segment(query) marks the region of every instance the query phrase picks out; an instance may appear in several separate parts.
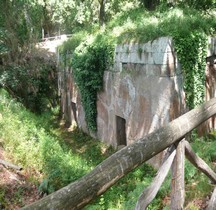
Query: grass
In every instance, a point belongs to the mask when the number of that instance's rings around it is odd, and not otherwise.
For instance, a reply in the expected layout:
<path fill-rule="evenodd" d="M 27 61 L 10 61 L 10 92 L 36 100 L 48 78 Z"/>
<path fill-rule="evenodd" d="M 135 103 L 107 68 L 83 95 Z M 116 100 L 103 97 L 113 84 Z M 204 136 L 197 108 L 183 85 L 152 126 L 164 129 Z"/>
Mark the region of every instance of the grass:
<path fill-rule="evenodd" d="M 98 164 L 115 151 L 101 142 L 93 139 L 76 129 L 70 132 L 64 129 L 60 128 L 56 120 L 56 109 L 51 113 L 45 113 L 39 116 L 32 113 L 25 109 L 21 104 L 10 98 L 6 91 L 0 89 L 0 140 L 4 147 L 8 158 L 14 163 L 23 166 L 24 172 L 30 174 L 28 181 L 36 184 L 40 192 L 48 194 L 76 180 L 91 170 Z M 111 187 L 106 193 L 99 197 L 85 208 L 87 210 L 103 209 L 112 210 L 116 209 L 121 210 L 129 210 L 134 208 L 138 197 L 145 187 L 150 184 L 155 174 L 155 170 L 147 164 L 143 164 L 118 182 L 115 186 Z M 186 192 L 186 205 L 194 209 L 199 208 L 192 202 L 197 199 L 202 199 L 209 195 L 212 190 L 212 186 L 207 177 L 203 175 L 187 162 L 185 170 Z M 211 139 L 207 138 L 197 138 L 193 143 L 194 150 L 210 164 L 216 160 L 215 147 L 216 141 L 214 135 Z M 161 209 L 169 209 L 170 176 L 168 176 L 156 198 L 148 208 L 152 210 Z M 21 198 L 24 194 L 22 187 L 14 196 L 14 202 L 18 203 L 20 206 L 24 205 Z M 0 202 L 6 206 L 5 193 L 5 188 L 0 188 Z"/>
<path fill-rule="evenodd" d="M 186 204 L 189 206 L 193 206 L 193 200 L 203 199 L 204 198 L 208 197 L 213 190 L 213 185 L 209 179 L 202 173 L 197 169 L 188 161 L 186 161 L 185 170 L 186 195 Z M 195 151 L 197 155 L 203 159 L 213 170 L 214 171 L 216 171 L 216 167 L 214 163 L 215 163 L 216 157 L 215 149 L 214 149 L 216 145 L 216 137 L 214 133 L 213 135 L 209 136 L 199 137 L 201 138 L 195 137 L 195 138 L 193 142 L 191 143 L 194 151 Z"/>
<path fill-rule="evenodd" d="M 174 7 L 170 7 L 161 9 L 160 7 L 155 11 L 148 11 L 141 7 L 142 8 L 136 8 L 121 12 L 114 16 L 111 21 L 107 23 L 106 28 L 100 32 L 114 40 L 114 42 L 119 43 L 129 43 L 127 42 L 144 43 L 156 39 L 163 36 L 169 36 L 173 37 L 180 36 L 186 36 L 197 31 L 197 32 L 206 34 L 208 36 L 214 36 L 216 32 L 216 23 L 215 14 L 214 10 L 210 10 L 202 12 L 191 8 Z M 63 49 L 72 51 L 84 40 L 89 38 L 89 34 L 85 28 L 74 34 L 72 38 L 68 41 L 60 48 L 64 51 Z M 90 35 L 97 34 L 100 29 L 98 29 L 93 32 L 91 30 Z"/>
<path fill-rule="evenodd" d="M 207 13 L 203 13 L 199 11 L 195 10 L 191 8 L 183 8 L 177 7 L 175 8 L 168 8 L 165 10 L 161 10 L 159 9 L 153 12 L 150 12 L 140 8 L 128 11 L 127 13 L 123 13 L 115 18 L 109 23 L 108 22 L 107 30 L 116 35 L 117 39 L 119 43 L 132 42 L 144 43 L 148 41 L 153 40 L 162 36 L 169 36 L 174 37 L 179 34 L 189 34 L 193 31 L 198 31 L 211 35 L 215 33 L 216 21 L 213 14 L 211 16 L 211 12 Z"/>
<path fill-rule="evenodd" d="M 42 171 L 43 175 L 48 180 L 50 188 L 46 190 L 51 192 L 75 180 L 86 173 L 90 170 L 95 167 L 96 164 L 104 159 L 106 155 L 102 156 L 102 150 L 105 146 L 95 141 L 91 142 L 89 137 L 77 131 L 70 136 L 68 134 L 67 138 L 78 139 L 77 144 L 74 142 L 75 148 L 69 147 L 66 143 L 62 141 L 62 133 L 50 125 L 53 118 L 50 112 L 43 115 L 38 116 L 26 110 L 23 106 L 12 99 L 9 98 L 5 92 L 1 89 L 1 103 L 0 107 L 1 119 L 0 123 L 1 131 L 0 137 L 3 141 L 5 149 L 10 157 L 13 157 L 13 162 L 18 163 L 30 171 Z M 83 144 L 90 142 L 91 146 L 91 150 L 85 149 Z M 94 159 L 99 153 L 101 157 Z M 88 150 L 88 157 L 84 154 Z M 83 153 L 82 157 L 79 156 Z"/>
<path fill-rule="evenodd" d="M 52 121 L 56 122 L 56 116 L 50 113 L 45 113 L 39 116 L 30 112 L 14 99 L 10 98 L 6 91 L 2 89 L 0 91 L 0 114 L 1 118 L 0 123 L 0 138 L 9 159 L 14 163 L 20 165 L 24 168 L 24 173 L 30 174 L 29 181 L 33 182 L 37 185 L 40 192 L 48 194 L 76 180 L 94 168 L 98 164 L 115 151 L 113 149 L 99 141 L 93 139 L 78 130 L 74 130 L 73 132 L 68 132 L 63 129 L 59 129 Z M 115 187 L 113 187 L 105 194 L 87 208 L 94 208 L 97 206 L 107 209 L 111 208 L 115 208 L 116 204 L 123 205 L 123 202 L 127 200 L 128 193 L 134 190 L 138 181 L 142 182 L 146 176 L 150 179 L 155 172 L 150 166 L 144 165 L 137 169 L 119 182 Z M 4 193 L 2 188 L 0 192 Z"/>

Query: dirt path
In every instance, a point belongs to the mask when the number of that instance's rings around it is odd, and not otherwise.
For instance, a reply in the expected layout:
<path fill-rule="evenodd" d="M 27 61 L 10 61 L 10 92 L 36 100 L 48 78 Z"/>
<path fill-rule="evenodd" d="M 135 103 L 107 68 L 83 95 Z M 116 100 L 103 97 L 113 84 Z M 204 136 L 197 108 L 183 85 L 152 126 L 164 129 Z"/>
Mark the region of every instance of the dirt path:
<path fill-rule="evenodd" d="M 7 168 L 0 164 L 0 210 L 3 209 L 13 210 L 21 208 L 23 206 L 33 202 L 39 199 L 40 198 L 36 185 L 29 181 L 30 180 L 28 175 L 23 172 L 22 172 Z M 5 160 L 4 153 L 4 151 L 2 147 L 0 147 L 0 159 L 1 159 Z"/>

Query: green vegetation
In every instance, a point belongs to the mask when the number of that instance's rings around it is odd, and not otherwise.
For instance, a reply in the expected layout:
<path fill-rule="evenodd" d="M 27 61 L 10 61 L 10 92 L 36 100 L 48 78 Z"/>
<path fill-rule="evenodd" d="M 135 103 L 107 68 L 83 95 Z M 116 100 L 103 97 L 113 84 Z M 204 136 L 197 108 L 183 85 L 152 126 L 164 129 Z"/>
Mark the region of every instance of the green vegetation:
<path fill-rule="evenodd" d="M 16 64 L 12 63 L 7 65 L 0 66 L 0 87 L 3 87 L 8 90 L 13 97 L 16 98 L 32 111 L 34 112 L 41 113 L 51 107 L 55 107 L 57 104 L 57 87 L 58 89 L 57 80 L 57 70 L 55 62 L 52 60 L 46 60 L 47 58 L 46 52 L 39 51 L 40 55 L 31 55 L 27 60 L 27 61 L 20 64 Z"/>
<path fill-rule="evenodd" d="M 66 145 L 54 131 L 54 127 L 50 126 L 52 118 L 51 113 L 46 113 L 39 117 L 25 109 L 20 103 L 16 102 L 16 100 L 9 98 L 5 91 L 1 90 L 1 102 L 0 106 L 1 120 L 0 124 L 1 126 L 1 138 L 3 141 L 4 146 L 9 155 L 13 156 L 13 161 L 20 164 L 29 170 L 43 171 L 44 177 L 47 177 L 49 184 L 49 189 L 45 189 L 49 192 L 56 190 L 83 175 L 95 166 L 90 157 L 92 156 L 91 152 L 92 152 L 96 155 L 100 152 L 100 143 L 96 147 L 96 142 L 89 142 L 92 146 L 92 151 L 89 152 L 87 158 L 80 159 L 78 149 L 82 150 L 82 148 L 74 148 L 74 154 Z M 78 131 L 74 134 L 80 142 L 80 147 L 82 146 L 85 148 L 85 143 L 91 139 Z M 73 136 L 67 137 L 73 140 Z M 97 158 L 100 162 L 103 159 Z M 88 149 L 83 149 L 84 153 Z M 41 183 L 47 182 L 45 181 Z"/>
<path fill-rule="evenodd" d="M 202 104 L 204 102 L 205 80 L 205 61 L 207 52 L 207 35 L 202 32 L 198 31 L 193 31 L 187 34 L 179 35 L 174 37 L 175 43 L 175 47 L 183 70 L 184 82 L 184 90 L 186 94 L 186 103 L 189 109 L 192 109 L 198 105 Z M 187 54 L 184 53 L 187 52 Z"/>
<path fill-rule="evenodd" d="M 97 129 L 96 121 L 97 111 L 96 103 L 97 99 L 97 92 L 103 89 L 103 77 L 104 71 L 108 69 L 112 65 L 113 61 L 114 51 L 114 47 L 113 40 L 108 36 L 103 33 L 98 33 L 93 37 L 89 36 L 85 31 L 76 34 L 68 41 L 63 44 L 59 49 L 61 56 L 61 60 L 60 65 L 62 69 L 68 66 L 72 67 L 73 71 L 74 78 L 79 89 L 81 95 L 81 99 L 85 112 L 85 117 L 88 127 L 92 131 L 96 131 Z"/>
<path fill-rule="evenodd" d="M 204 92 L 204 68 L 206 52 L 206 37 L 215 35 L 216 29 L 215 9 L 216 0 L 183 0 L 175 1 L 157 0 L 153 1 L 143 0 L 112 0 L 108 2 L 101 0 L 86 1 L 50 0 L 12 0 L 8 1 L 0 0 L 0 7 L 5 9 L 0 13 L 0 87 L 6 89 L 13 98 L 4 90 L 0 89 L 0 141 L 4 146 L 8 156 L 13 162 L 21 165 L 25 168 L 25 172 L 31 175 L 30 180 L 36 183 L 41 193 L 50 193 L 62 187 L 84 175 L 113 152 L 110 148 L 99 142 L 92 139 L 78 130 L 68 133 L 58 129 L 58 124 L 55 125 L 58 111 L 56 107 L 57 102 L 56 63 L 35 49 L 34 45 L 45 35 L 52 36 L 61 33 L 73 33 L 72 38 L 63 44 L 60 50 L 62 61 L 61 68 L 68 66 L 72 68 L 72 72 L 80 91 L 83 105 L 85 110 L 87 123 L 90 130 L 95 131 L 97 127 L 96 122 L 96 106 L 97 92 L 102 90 L 103 73 L 113 62 L 114 45 L 133 42 L 140 43 L 151 41 L 162 36 L 168 36 L 173 37 L 177 54 L 182 66 L 184 74 L 184 84 L 187 104 L 190 109 L 203 102 Z M 143 187 L 149 185 L 156 171 L 145 164 L 124 178 L 96 201 L 85 209 L 132 209 Z M 186 164 L 187 204 L 194 207 L 190 200 L 206 197 L 209 193 L 212 187 L 205 177 L 188 163 Z M 193 143 L 194 149 L 199 152 L 201 157 L 210 162 L 215 161 L 215 136 L 212 140 L 196 138 Z M 169 179 L 167 179 L 157 197 L 148 209 L 166 209 L 168 205 L 166 199 L 169 195 Z M 7 202 L 4 198 L 5 192 L 3 187 L 0 191 L 0 204 L 7 206 Z M 17 203 L 23 193 L 21 188 L 15 199 Z M 40 116 L 33 114 L 23 107 L 23 103 L 30 110 L 41 114 Z M 139 54 L 143 53 L 138 49 Z"/>
<path fill-rule="evenodd" d="M 111 31 L 117 34 L 117 39 L 119 43 L 132 42 L 144 43 L 153 40 L 162 36 L 171 36 L 174 40 L 174 45 L 184 73 L 184 89 L 186 93 L 186 100 L 187 106 L 191 109 L 203 102 L 204 98 L 204 92 L 205 62 L 207 43 L 207 36 L 212 36 L 215 32 L 216 21 L 213 15 L 206 13 L 202 13 L 191 8 L 182 8 L 166 8 L 166 11 L 162 8 L 154 12 L 144 11 L 140 8 L 127 12 L 113 20 L 108 26 Z"/>
<path fill-rule="evenodd" d="M 213 190 L 214 186 L 205 175 L 200 173 L 200 171 L 195 168 L 192 164 L 187 161 L 186 160 L 185 171 L 186 197 L 186 201 L 185 205 L 190 207 L 191 205 L 191 208 L 186 208 L 188 209 L 192 209 L 194 199 L 195 200 L 201 200 L 209 195 L 212 190 Z M 206 161 L 206 162 L 215 172 L 216 168 L 214 164 L 216 160 L 216 153 L 214 149 L 216 142 L 215 134 L 212 134 L 212 135 L 199 138 L 197 137 L 194 139 L 192 145 L 194 150 L 202 159 Z M 197 207 L 193 209 L 199 209 L 201 208 L 194 206 Z"/>
<path fill-rule="evenodd" d="M 1 130 L 0 139 L 8 155 L 14 163 L 21 165 L 31 175 L 30 179 L 37 183 L 39 191 L 46 193 L 50 193 L 74 181 L 88 172 L 113 152 L 111 148 L 106 146 L 98 141 L 93 140 L 88 136 L 77 130 L 70 133 L 63 132 L 55 127 L 52 122 L 57 117 L 48 112 L 39 117 L 25 109 L 22 105 L 15 100 L 9 97 L 6 91 L 1 89 L 0 94 L 0 98 L 1 102 L 0 107 L 0 112 L 1 116 L 0 123 Z M 134 189 L 134 185 L 139 181 L 145 180 L 143 184 L 148 182 L 143 178 L 147 176 L 149 180 L 155 172 L 149 166 L 143 165 L 142 167 L 136 170 L 131 174 L 125 178 L 108 192 L 101 198 L 98 199 L 98 203 L 93 204 L 93 206 L 115 207 L 116 202 L 122 203 L 122 202 L 127 200 L 126 197 L 130 191 Z M 4 194 L 4 189 L 1 189 L 0 193 Z M 104 197 L 104 204 L 101 203 Z M 55 109 L 52 113 L 56 113 Z"/>

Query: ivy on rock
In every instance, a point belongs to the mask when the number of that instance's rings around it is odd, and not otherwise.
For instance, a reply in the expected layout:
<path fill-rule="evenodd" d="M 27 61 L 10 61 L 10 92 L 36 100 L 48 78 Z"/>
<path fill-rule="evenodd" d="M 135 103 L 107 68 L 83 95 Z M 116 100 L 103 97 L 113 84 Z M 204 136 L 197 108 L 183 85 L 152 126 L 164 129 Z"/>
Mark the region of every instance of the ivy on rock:
<path fill-rule="evenodd" d="M 184 79 L 184 88 L 186 95 L 186 104 L 190 110 L 204 102 L 205 79 L 205 63 L 207 44 L 207 36 L 203 33 L 198 31 L 194 31 L 189 33 L 183 34 L 178 34 L 174 36 L 175 46 L 176 51 L 180 62 L 182 67 Z"/>
<path fill-rule="evenodd" d="M 88 40 L 84 42 L 78 47 L 76 49 L 73 55 L 72 60 L 72 66 L 74 78 L 77 85 L 80 91 L 82 104 L 84 108 L 85 112 L 85 117 L 88 127 L 92 131 L 97 131 L 97 125 L 96 121 L 97 115 L 97 108 L 96 104 L 98 91 L 102 90 L 103 84 L 103 75 L 105 70 L 110 66 L 113 61 L 113 57 L 114 47 L 112 40 L 108 37 L 101 34 L 98 34 L 94 39 Z"/>

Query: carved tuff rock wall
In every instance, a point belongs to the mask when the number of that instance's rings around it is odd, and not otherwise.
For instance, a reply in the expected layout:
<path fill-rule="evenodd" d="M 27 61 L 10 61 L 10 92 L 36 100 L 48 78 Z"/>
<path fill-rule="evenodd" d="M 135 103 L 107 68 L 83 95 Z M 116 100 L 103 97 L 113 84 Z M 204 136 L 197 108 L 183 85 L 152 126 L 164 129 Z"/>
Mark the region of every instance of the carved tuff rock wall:
<path fill-rule="evenodd" d="M 115 49 L 115 59 L 114 66 L 110 67 L 110 70 L 104 73 L 104 89 L 98 94 L 97 109 L 98 114 L 97 119 L 98 130 L 96 134 L 90 134 L 113 146 L 129 144 L 138 139 L 153 131 L 161 126 L 166 124 L 180 115 L 183 109 L 184 97 L 182 82 L 182 75 L 181 68 L 174 51 L 172 38 L 167 37 L 163 37 L 153 41 L 143 44 L 131 44 L 117 45 Z M 88 133 L 85 121 L 85 114 L 83 109 L 78 91 L 73 80 L 70 67 L 66 67 L 59 72 L 59 88 L 61 96 L 61 105 L 65 120 L 70 124 L 76 122 L 79 127 Z"/>
<path fill-rule="evenodd" d="M 182 81 L 181 69 L 175 55 L 172 45 L 172 39 L 166 37 L 141 45 L 136 44 L 130 45 L 122 45 L 116 46 L 115 53 L 115 62 L 113 71 L 106 71 L 104 77 L 104 91 L 98 94 L 98 100 L 97 104 L 98 110 L 98 137 L 115 146 L 119 144 L 124 144 L 122 138 L 123 133 L 119 135 L 119 132 L 125 129 L 126 137 L 126 144 L 129 144 L 135 140 L 142 137 L 163 125 L 164 125 L 180 115 L 183 98 Z"/>

